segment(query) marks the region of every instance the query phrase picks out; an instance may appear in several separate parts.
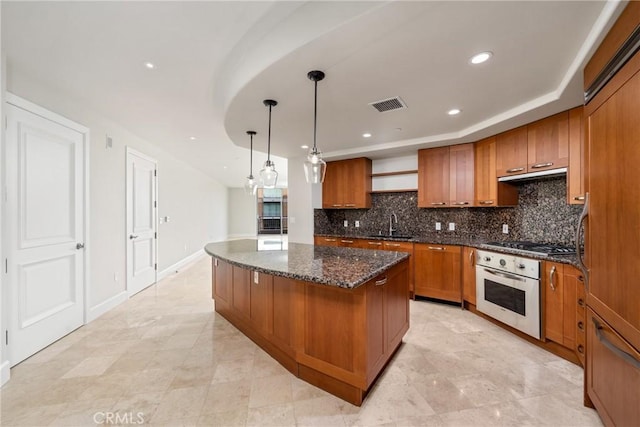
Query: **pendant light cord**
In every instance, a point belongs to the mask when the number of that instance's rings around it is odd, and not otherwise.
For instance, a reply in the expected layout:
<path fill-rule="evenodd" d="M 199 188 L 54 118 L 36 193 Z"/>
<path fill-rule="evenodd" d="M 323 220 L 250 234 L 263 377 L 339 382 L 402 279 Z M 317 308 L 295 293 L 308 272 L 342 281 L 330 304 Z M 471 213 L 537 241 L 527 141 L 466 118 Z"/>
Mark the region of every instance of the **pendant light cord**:
<path fill-rule="evenodd" d="M 270 161 L 270 143 L 271 125 L 271 115 L 272 107 L 273 106 L 269 105 L 269 115 L 268 134 L 268 156 L 267 161 Z"/>
<path fill-rule="evenodd" d="M 313 153 L 317 153 L 316 136 L 317 130 L 316 126 L 317 120 L 317 87 L 318 83 L 316 79 L 314 83 L 315 84 L 314 93 L 314 128 L 313 149 Z"/>
<path fill-rule="evenodd" d="M 252 160 L 253 142 L 253 136 L 254 135 L 250 134 L 250 175 L 248 176 L 252 176 Z"/>

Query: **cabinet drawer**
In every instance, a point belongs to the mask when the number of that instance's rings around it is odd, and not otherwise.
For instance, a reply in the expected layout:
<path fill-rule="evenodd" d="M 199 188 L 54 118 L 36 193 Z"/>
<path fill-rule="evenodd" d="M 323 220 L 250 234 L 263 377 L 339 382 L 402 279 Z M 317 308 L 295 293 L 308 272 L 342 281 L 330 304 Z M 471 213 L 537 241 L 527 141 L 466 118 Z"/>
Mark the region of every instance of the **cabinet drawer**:
<path fill-rule="evenodd" d="M 625 426 L 636 425 L 640 417 L 640 359 L 640 353 L 589 308 L 587 314 L 587 338 L 588 344 L 587 351 L 586 364 L 587 393 L 594 404 L 605 425 L 612 425 Z"/>
<path fill-rule="evenodd" d="M 413 252 L 413 243 L 409 242 L 392 242 L 386 241 L 382 243 L 386 251 L 387 250 L 394 251 L 409 252 Z"/>

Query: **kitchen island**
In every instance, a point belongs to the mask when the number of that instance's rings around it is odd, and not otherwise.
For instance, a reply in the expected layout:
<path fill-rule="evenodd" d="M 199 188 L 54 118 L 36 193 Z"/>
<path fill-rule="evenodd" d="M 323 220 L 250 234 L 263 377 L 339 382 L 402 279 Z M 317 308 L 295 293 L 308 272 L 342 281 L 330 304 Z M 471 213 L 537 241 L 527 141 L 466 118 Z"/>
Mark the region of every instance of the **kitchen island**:
<path fill-rule="evenodd" d="M 204 250 L 213 257 L 212 288 L 215 310 L 273 357 L 294 375 L 359 407 L 374 382 L 400 345 L 409 325 L 408 276 L 408 255 L 402 252 L 376 251 L 290 243 L 287 247 L 265 245 L 256 240 L 238 240 L 207 244 Z"/>

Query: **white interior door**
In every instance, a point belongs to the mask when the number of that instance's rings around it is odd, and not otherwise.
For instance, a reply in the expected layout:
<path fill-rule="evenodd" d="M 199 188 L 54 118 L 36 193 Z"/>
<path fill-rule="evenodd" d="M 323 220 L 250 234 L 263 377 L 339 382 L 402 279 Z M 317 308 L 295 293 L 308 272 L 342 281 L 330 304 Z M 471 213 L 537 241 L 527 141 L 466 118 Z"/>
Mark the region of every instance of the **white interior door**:
<path fill-rule="evenodd" d="M 126 237 L 127 241 L 127 288 L 129 296 L 133 295 L 156 282 L 157 264 L 157 252 L 156 248 L 157 230 L 156 214 L 157 210 L 157 180 L 156 176 L 157 162 L 151 158 L 128 148 L 127 153 L 126 203 L 127 217 Z"/>
<path fill-rule="evenodd" d="M 84 219 L 84 146 L 85 134 L 22 108 L 7 104 L 6 153 L 7 205 L 7 265 L 9 281 L 9 352 L 11 367 L 82 325 L 84 320 L 84 244 L 85 238 Z"/>

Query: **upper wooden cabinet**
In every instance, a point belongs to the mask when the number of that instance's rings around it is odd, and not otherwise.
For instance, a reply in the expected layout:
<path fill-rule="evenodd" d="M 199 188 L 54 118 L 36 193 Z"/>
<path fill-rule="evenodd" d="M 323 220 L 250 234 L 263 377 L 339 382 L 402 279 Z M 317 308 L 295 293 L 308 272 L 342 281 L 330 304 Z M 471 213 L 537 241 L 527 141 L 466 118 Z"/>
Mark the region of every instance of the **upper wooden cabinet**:
<path fill-rule="evenodd" d="M 527 127 L 523 126 L 500 134 L 496 136 L 496 172 L 498 177 L 513 175 L 527 172 Z"/>
<path fill-rule="evenodd" d="M 569 204 L 584 204 L 586 188 L 585 181 L 586 159 L 587 159 L 586 146 L 584 135 L 583 106 L 569 110 L 569 166 L 567 176 L 567 198 Z"/>
<path fill-rule="evenodd" d="M 323 209 L 340 209 L 371 208 L 371 182 L 372 164 L 370 159 L 366 158 L 357 158 L 348 160 L 336 161 L 327 163 L 327 169 L 323 186 Z"/>
<path fill-rule="evenodd" d="M 420 150 L 418 152 L 418 207 L 455 207 L 472 206 L 474 199 L 474 153 L 473 144 L 462 144 L 454 146 Z"/>
<path fill-rule="evenodd" d="M 496 163 L 496 137 L 491 137 L 484 140 L 479 141 L 474 144 L 475 158 L 475 196 L 474 205 L 479 206 L 513 206 L 518 204 L 518 189 L 510 184 L 498 182 Z"/>
<path fill-rule="evenodd" d="M 569 130 L 568 121 L 569 115 L 567 111 L 542 119 L 527 125 L 527 140 L 528 152 L 527 159 L 528 163 L 527 172 L 533 172 L 551 169 L 555 169 L 568 166 L 569 152 Z"/>

